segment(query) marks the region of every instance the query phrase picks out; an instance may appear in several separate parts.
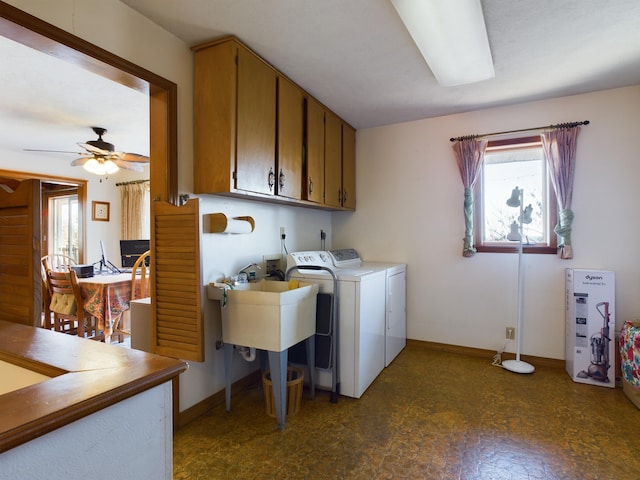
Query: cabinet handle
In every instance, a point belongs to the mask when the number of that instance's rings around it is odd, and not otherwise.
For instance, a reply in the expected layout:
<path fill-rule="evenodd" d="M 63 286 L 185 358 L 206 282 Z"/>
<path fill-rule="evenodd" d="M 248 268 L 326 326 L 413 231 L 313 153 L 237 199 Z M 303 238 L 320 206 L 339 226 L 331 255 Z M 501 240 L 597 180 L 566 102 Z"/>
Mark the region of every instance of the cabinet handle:
<path fill-rule="evenodd" d="M 347 202 L 348 194 L 347 196 L 347 192 L 345 189 L 343 192 L 343 199 L 342 197 L 343 203 L 346 203 Z"/>
<path fill-rule="evenodd" d="M 286 178 L 284 173 L 281 168 L 279 176 L 279 186 L 281 191 L 284 190 L 284 186 Z"/>
<path fill-rule="evenodd" d="M 338 203 L 341 204 L 342 204 L 342 191 L 340 190 L 338 190 Z"/>
<path fill-rule="evenodd" d="M 312 192 L 313 194 L 313 182 L 311 178 L 309 178 L 309 187 L 308 187 L 310 195 Z"/>
<path fill-rule="evenodd" d="M 270 192 L 273 188 L 275 183 L 275 175 L 273 169 L 274 168 L 270 168 L 268 175 L 268 184 Z"/>

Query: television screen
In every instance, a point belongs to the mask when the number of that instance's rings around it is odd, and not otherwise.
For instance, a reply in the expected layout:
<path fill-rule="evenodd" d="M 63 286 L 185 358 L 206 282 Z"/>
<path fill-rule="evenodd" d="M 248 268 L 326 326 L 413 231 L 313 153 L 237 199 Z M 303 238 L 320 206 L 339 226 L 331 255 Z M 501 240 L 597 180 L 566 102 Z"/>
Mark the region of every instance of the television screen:
<path fill-rule="evenodd" d="M 120 240 L 121 259 L 122 267 L 127 268 L 132 268 L 139 256 L 150 249 L 150 240 Z M 145 262 L 148 267 L 148 257 Z"/>

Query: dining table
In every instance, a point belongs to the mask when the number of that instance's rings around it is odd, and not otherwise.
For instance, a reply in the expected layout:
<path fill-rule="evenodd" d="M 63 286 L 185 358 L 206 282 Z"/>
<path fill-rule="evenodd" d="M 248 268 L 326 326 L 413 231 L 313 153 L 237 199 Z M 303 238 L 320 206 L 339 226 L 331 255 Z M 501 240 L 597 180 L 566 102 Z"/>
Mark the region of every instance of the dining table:
<path fill-rule="evenodd" d="M 128 310 L 131 297 L 131 273 L 104 273 L 85 278 L 78 278 L 78 283 L 86 312 L 97 319 L 98 329 L 104 332 L 106 342 L 109 343 L 114 329 L 121 317 L 124 311 Z"/>

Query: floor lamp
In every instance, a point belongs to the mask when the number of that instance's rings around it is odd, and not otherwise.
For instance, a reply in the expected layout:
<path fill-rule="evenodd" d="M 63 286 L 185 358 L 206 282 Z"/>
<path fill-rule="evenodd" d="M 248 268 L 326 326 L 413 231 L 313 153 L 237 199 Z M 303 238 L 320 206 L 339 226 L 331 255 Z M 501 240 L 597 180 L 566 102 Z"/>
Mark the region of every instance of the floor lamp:
<path fill-rule="evenodd" d="M 529 205 L 523 209 L 523 190 L 516 186 L 513 190 L 511 196 L 507 201 L 507 205 L 515 208 L 519 207 L 520 211 L 518 222 L 514 221 L 511 226 L 511 230 L 507 237 L 510 241 L 518 241 L 518 281 L 517 304 L 516 346 L 516 360 L 506 360 L 502 362 L 502 367 L 510 371 L 517 373 L 533 373 L 535 369 L 531 364 L 520 360 L 521 340 L 523 309 L 523 289 L 524 285 L 523 256 L 523 224 L 531 222 L 532 207 Z"/>

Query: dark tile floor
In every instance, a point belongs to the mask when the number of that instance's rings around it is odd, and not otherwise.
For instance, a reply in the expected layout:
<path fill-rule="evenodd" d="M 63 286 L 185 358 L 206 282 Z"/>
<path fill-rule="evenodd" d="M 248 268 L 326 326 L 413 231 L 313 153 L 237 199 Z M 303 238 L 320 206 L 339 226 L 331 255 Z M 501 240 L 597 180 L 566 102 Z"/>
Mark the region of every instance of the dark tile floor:
<path fill-rule="evenodd" d="M 176 432 L 174 440 L 174 479 L 405 479 L 518 480 L 523 479 L 620 480 L 640 478 L 640 412 L 620 390 L 574 383 L 562 369 L 538 367 L 533 375 L 519 375 L 491 365 L 491 360 L 422 349 L 408 346 L 377 379 L 359 400 L 339 396 L 338 404 L 331 404 L 327 392 L 319 392 L 315 401 L 310 401 L 305 390 L 300 412 L 288 418 L 284 431 L 276 431 L 274 419 L 266 415 L 261 384 L 234 396 L 230 414 L 221 405 Z"/>

